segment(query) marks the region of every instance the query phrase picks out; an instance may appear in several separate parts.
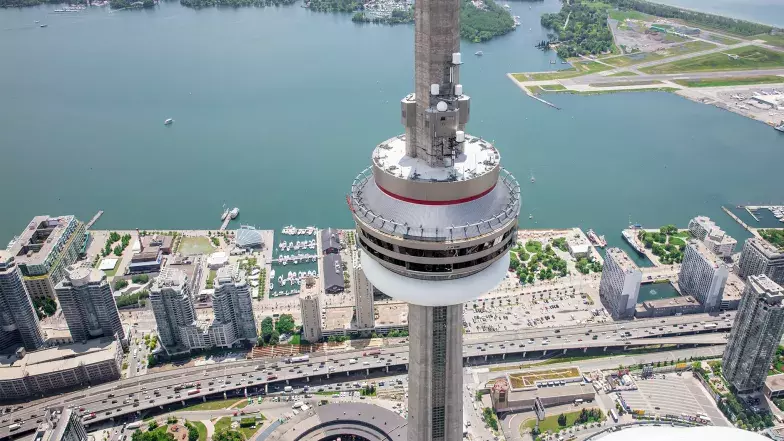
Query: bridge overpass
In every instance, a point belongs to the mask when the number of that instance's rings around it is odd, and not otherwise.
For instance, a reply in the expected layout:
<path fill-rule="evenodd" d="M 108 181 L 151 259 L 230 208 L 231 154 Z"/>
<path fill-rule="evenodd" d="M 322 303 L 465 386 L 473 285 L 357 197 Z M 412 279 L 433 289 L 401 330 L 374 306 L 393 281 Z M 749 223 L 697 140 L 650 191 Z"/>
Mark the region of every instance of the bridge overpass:
<path fill-rule="evenodd" d="M 227 397 L 232 394 L 263 393 L 278 390 L 287 384 L 332 384 L 356 376 L 380 376 L 391 370 L 406 371 L 408 364 L 408 348 L 405 344 L 380 349 L 378 355 L 365 355 L 374 347 L 334 354 L 314 353 L 306 363 L 287 364 L 283 359 L 251 360 L 175 369 L 103 384 L 79 391 L 26 403 L 23 409 L 2 416 L 0 424 L 0 439 L 10 435 L 9 426 L 19 419 L 22 427 L 12 433 L 16 435 L 34 430 L 48 407 L 64 405 L 77 407 L 84 415 L 95 413 L 95 418 L 85 422 L 90 424 L 175 404 L 185 406 L 188 401 Z M 509 359 L 548 355 L 555 351 L 566 353 L 570 351 L 585 352 L 590 349 L 613 350 L 660 345 L 712 345 L 725 343 L 725 333 L 731 326 L 734 313 L 717 316 L 701 314 L 677 317 L 656 318 L 594 325 L 530 330 L 521 332 L 465 335 L 464 359 L 467 364 L 480 364 Z M 174 392 L 174 386 L 199 382 L 201 387 Z"/>

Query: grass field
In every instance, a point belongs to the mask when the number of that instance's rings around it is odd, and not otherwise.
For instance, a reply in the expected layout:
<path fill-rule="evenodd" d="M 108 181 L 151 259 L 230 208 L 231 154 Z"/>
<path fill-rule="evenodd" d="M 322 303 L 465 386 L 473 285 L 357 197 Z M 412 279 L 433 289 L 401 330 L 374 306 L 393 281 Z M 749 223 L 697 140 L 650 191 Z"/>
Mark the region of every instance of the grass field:
<path fill-rule="evenodd" d="M 199 433 L 199 441 L 207 441 L 207 431 L 206 427 L 203 422 L 197 421 L 190 421 L 190 423 L 194 425 L 197 429 Z"/>
<path fill-rule="evenodd" d="M 611 67 L 600 63 L 589 61 L 572 62 L 573 68 L 551 72 L 535 73 L 527 74 L 530 80 L 538 80 L 536 81 L 569 78 L 600 72 L 611 69 Z M 521 75 L 517 73 L 514 78 L 518 78 L 516 75 Z M 526 81 L 525 79 L 520 81 Z"/>
<path fill-rule="evenodd" d="M 214 251 L 214 247 L 208 238 L 199 236 L 200 237 L 183 237 L 179 250 L 180 253 L 184 255 L 189 255 L 208 254 Z"/>
<path fill-rule="evenodd" d="M 647 21 L 651 21 L 656 18 L 652 16 L 641 12 L 633 11 L 609 10 L 609 17 L 614 20 L 623 21 L 627 19 Z"/>
<path fill-rule="evenodd" d="M 210 401 L 200 403 L 188 406 L 183 408 L 182 410 L 192 411 L 207 410 L 216 410 L 229 408 L 231 405 L 240 401 L 236 397 L 231 399 Z"/>
<path fill-rule="evenodd" d="M 216 432 L 223 429 L 230 429 L 231 425 L 231 417 L 222 417 L 214 424 Z M 258 425 L 256 428 L 239 428 L 237 431 L 243 435 L 246 440 L 249 440 L 259 429 Z"/>
<path fill-rule="evenodd" d="M 534 386 L 537 381 L 547 381 L 578 377 L 580 375 L 579 370 L 575 367 L 571 367 L 569 368 L 551 369 L 510 374 L 509 377 L 512 388 L 516 389 Z"/>
<path fill-rule="evenodd" d="M 725 53 L 714 53 L 640 69 L 648 74 L 665 74 L 689 72 L 711 72 L 741 70 L 749 70 L 784 67 L 784 54 L 755 46 L 746 46 L 730 50 Z M 736 59 L 731 58 L 727 54 L 737 55 Z"/>
<path fill-rule="evenodd" d="M 639 74 L 629 71 L 623 71 L 608 75 L 610 77 L 621 77 L 632 76 L 636 76 Z"/>
<path fill-rule="evenodd" d="M 674 56 L 707 50 L 715 48 L 713 44 L 701 41 L 692 41 L 682 44 L 673 46 L 667 49 L 654 52 L 642 52 L 630 54 L 623 56 L 604 59 L 602 61 L 617 67 L 624 67 L 647 62 L 654 61 Z"/>
<path fill-rule="evenodd" d="M 588 84 L 592 87 L 599 87 L 597 88 L 606 87 L 631 86 L 653 85 L 662 84 L 662 82 L 657 80 L 641 80 L 639 81 L 615 82 L 608 83 L 604 83 Z"/>
<path fill-rule="evenodd" d="M 566 90 L 566 87 L 562 85 L 558 84 L 553 84 L 555 85 L 544 85 L 539 87 L 545 92 L 554 92 Z"/>
<path fill-rule="evenodd" d="M 784 83 L 784 77 L 778 76 L 752 76 L 754 77 L 724 78 L 698 79 L 692 80 L 674 80 L 675 83 L 689 87 L 709 87 L 732 86 L 743 85 L 766 84 Z"/>
<path fill-rule="evenodd" d="M 703 34 L 702 38 L 712 41 L 727 45 L 733 45 L 741 42 L 741 40 L 715 34 Z"/>
<path fill-rule="evenodd" d="M 547 432 L 548 430 L 554 433 L 564 428 L 572 427 L 582 411 L 576 411 L 563 414 L 566 416 L 566 425 L 561 427 L 558 423 L 558 418 L 559 414 L 555 414 L 545 417 L 545 419 L 539 423 L 539 428 L 541 432 Z M 524 430 L 527 434 L 528 430 L 534 428 L 536 424 L 536 419 L 529 419 L 522 423 L 520 427 L 521 434 Z"/>
<path fill-rule="evenodd" d="M 762 35 L 757 35 L 749 38 L 758 40 L 762 40 L 766 42 L 771 45 L 779 47 L 784 47 L 784 35 L 770 35 L 764 34 Z"/>

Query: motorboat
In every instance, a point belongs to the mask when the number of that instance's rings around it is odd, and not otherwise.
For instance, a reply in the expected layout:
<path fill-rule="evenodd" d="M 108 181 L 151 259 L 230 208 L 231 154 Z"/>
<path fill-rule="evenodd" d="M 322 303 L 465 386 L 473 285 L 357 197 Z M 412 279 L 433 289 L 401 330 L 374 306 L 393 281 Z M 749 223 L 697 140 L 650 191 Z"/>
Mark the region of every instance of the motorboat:
<path fill-rule="evenodd" d="M 164 121 L 164 125 L 168 126 L 169 125 L 173 124 L 174 120 L 171 118 L 169 118 Z"/>

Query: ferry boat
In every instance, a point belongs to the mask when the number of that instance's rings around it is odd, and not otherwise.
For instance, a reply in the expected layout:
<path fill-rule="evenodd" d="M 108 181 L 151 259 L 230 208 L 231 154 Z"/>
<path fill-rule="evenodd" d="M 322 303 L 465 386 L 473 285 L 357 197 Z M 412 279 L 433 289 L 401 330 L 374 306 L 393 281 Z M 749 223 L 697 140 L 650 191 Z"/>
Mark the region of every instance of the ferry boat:
<path fill-rule="evenodd" d="M 164 121 L 164 125 L 171 125 L 174 121 L 173 119 L 169 118 Z"/>
<path fill-rule="evenodd" d="M 239 209 L 236 207 L 234 207 L 230 212 L 231 219 L 236 219 L 239 214 Z"/>
<path fill-rule="evenodd" d="M 589 229 L 587 233 L 589 239 L 594 245 L 602 248 L 606 246 L 607 244 L 606 240 L 605 240 L 604 236 L 598 236 L 593 229 Z"/>
<path fill-rule="evenodd" d="M 639 255 L 645 255 L 644 250 L 640 244 L 639 246 L 636 236 L 637 231 L 641 230 L 643 228 L 638 224 L 633 224 L 628 227 L 628 229 L 622 231 L 622 236 Z"/>
<path fill-rule="evenodd" d="M 227 209 L 225 209 L 221 216 L 221 219 L 222 221 L 226 219 L 226 218 L 229 214 L 229 210 Z"/>

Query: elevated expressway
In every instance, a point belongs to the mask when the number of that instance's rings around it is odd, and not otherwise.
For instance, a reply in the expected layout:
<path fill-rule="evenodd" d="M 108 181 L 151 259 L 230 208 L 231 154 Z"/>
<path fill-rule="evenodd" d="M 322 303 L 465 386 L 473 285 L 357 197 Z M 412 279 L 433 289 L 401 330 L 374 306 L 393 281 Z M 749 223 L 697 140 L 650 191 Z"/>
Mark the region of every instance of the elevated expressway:
<path fill-rule="evenodd" d="M 54 396 L 23 404 L 23 409 L 0 416 L 0 439 L 12 435 L 17 436 L 35 430 L 47 407 L 67 405 L 82 409 L 83 414 L 95 413 L 95 418 L 84 423 L 91 424 L 154 408 L 216 398 L 239 394 L 274 392 L 289 384 L 310 384 L 315 387 L 353 379 L 352 374 L 363 376 L 382 376 L 391 370 L 405 370 L 408 366 L 408 346 L 403 344 L 379 349 L 380 353 L 375 355 L 363 355 L 374 348 L 333 353 L 312 353 L 308 362 L 287 364 L 284 359 L 247 360 L 176 369 L 102 384 L 78 391 Z M 717 316 L 701 314 L 569 327 L 536 329 L 514 332 L 466 334 L 463 351 L 464 364 L 483 364 L 508 359 L 532 358 L 570 351 L 584 352 L 590 349 L 613 350 L 655 345 L 716 345 L 725 343 L 725 333 L 731 328 L 734 311 Z M 174 386 L 201 382 L 198 393 L 191 387 L 175 393 Z M 12 432 L 8 427 L 17 421 L 22 427 Z"/>

